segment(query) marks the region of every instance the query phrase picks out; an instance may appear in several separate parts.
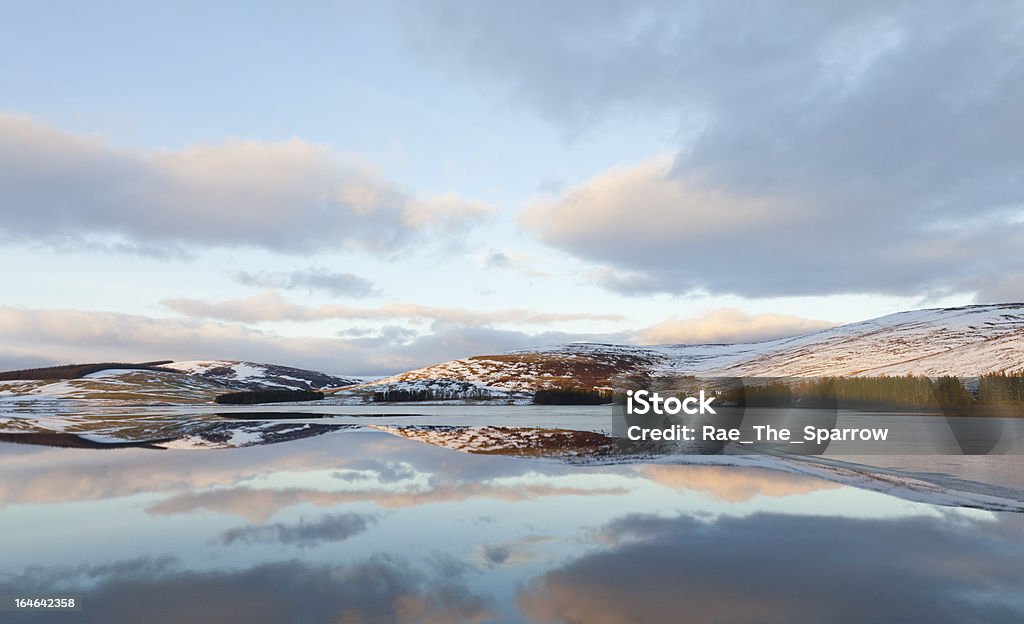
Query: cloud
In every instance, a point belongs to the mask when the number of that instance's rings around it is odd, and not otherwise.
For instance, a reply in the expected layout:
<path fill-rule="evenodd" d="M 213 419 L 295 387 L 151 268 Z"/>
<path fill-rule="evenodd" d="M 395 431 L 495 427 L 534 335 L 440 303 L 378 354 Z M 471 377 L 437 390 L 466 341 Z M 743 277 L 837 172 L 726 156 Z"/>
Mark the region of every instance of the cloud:
<path fill-rule="evenodd" d="M 481 268 L 489 270 L 515 271 L 528 277 L 551 277 L 553 273 L 535 267 L 539 264 L 538 260 L 527 254 L 497 250 L 490 250 L 478 258 L 478 263 Z"/>
<path fill-rule="evenodd" d="M 68 310 L 53 310 L 0 307 L 0 339 L 7 349 L 38 353 L 39 357 L 64 362 L 128 361 L 214 359 L 233 359 L 252 360 L 333 371 L 345 368 L 347 363 L 359 364 L 359 350 L 342 340 L 312 337 L 284 337 L 239 325 L 186 319 L 166 319 L 117 313 Z"/>
<path fill-rule="evenodd" d="M 499 251 L 494 251 L 489 253 L 483 258 L 482 263 L 485 268 L 492 269 L 508 269 L 512 266 L 513 262 L 509 255 L 507 253 Z"/>
<path fill-rule="evenodd" d="M 554 536 L 536 535 L 531 535 L 520 539 L 507 542 L 477 545 L 474 558 L 484 567 L 491 568 L 520 565 L 536 560 L 540 554 L 536 552 L 536 545 L 557 540 Z"/>
<path fill-rule="evenodd" d="M 416 476 L 416 469 L 407 462 L 399 462 L 372 460 L 351 464 L 344 470 L 339 470 L 333 473 L 331 477 L 350 482 L 364 481 L 372 478 L 381 483 L 392 483 L 409 480 Z"/>
<path fill-rule="evenodd" d="M 1024 302 L 1024 271 L 1017 272 L 974 277 L 960 284 L 959 288 L 976 292 L 975 301 L 981 303 Z"/>
<path fill-rule="evenodd" d="M 226 531 L 219 536 L 218 541 L 226 546 L 238 542 L 248 543 L 273 542 L 305 548 L 314 547 L 325 542 L 343 541 L 363 532 L 378 518 L 374 514 L 343 513 L 341 514 L 329 514 L 310 522 L 301 521 L 297 524 L 274 523 L 272 524 L 237 527 Z"/>
<path fill-rule="evenodd" d="M 987 522 L 971 522 L 966 526 L 945 518 L 914 517 L 896 520 L 867 520 L 763 514 L 741 517 L 722 517 L 706 523 L 687 516 L 668 518 L 636 514 L 609 523 L 604 530 L 614 548 L 593 552 L 543 574 L 519 592 L 519 605 L 527 620 L 571 622 L 674 622 L 685 612 L 687 622 L 819 622 L 914 621 L 947 622 L 978 621 L 1007 622 L 1020 620 L 1022 607 L 1016 589 L 1024 580 L 1019 561 L 1022 546 Z"/>
<path fill-rule="evenodd" d="M 167 308 L 191 317 L 247 322 L 276 321 L 313 321 L 329 319 L 366 320 L 395 320 L 432 321 L 470 326 L 485 326 L 502 323 L 512 323 L 522 325 L 539 325 L 586 320 L 591 321 L 617 321 L 625 318 L 615 314 L 572 313 L 551 313 L 525 309 L 508 309 L 486 312 L 476 312 L 461 308 L 446 308 L 404 303 L 390 303 L 371 308 L 328 304 L 317 306 L 306 306 L 292 303 L 277 293 L 269 291 L 249 297 L 215 302 L 186 298 L 169 298 L 162 302 Z"/>
<path fill-rule="evenodd" d="M 110 499 L 146 493 L 157 495 L 157 502 L 174 501 L 174 513 L 209 507 L 263 524 L 280 510 L 309 501 L 330 510 L 331 504 L 348 505 L 378 502 L 380 506 L 396 508 L 439 501 L 478 498 L 521 500 L 537 495 L 583 492 L 577 488 L 551 488 L 549 483 L 535 484 L 541 489 L 528 489 L 530 484 L 509 484 L 502 480 L 538 472 L 535 466 L 494 462 L 483 456 L 438 452 L 437 448 L 381 432 L 364 432 L 356 436 L 341 435 L 305 438 L 300 453 L 290 444 L 252 446 L 241 459 L 231 454 L 214 454 L 197 463 L 196 458 L 153 451 L 147 455 L 145 472 L 131 469 L 139 457 L 125 454 L 89 453 L 68 456 L 63 449 L 38 446 L 5 445 L 6 454 L 0 454 L 0 468 L 7 478 L 0 480 L 0 506 L 52 504 Z M 307 475 L 311 479 L 327 469 L 332 479 L 359 485 L 359 490 L 278 489 L 235 487 L 264 475 L 281 472 Z M 556 476 L 562 472 L 554 465 L 538 474 Z M 224 501 L 216 502 L 217 494 L 225 495 Z"/>
<path fill-rule="evenodd" d="M 0 113 L 0 237 L 19 242 L 32 241 L 61 246 L 113 240 L 119 248 L 145 251 L 170 247 L 254 247 L 278 252 L 307 254 L 318 250 L 356 248 L 388 253 L 419 235 L 457 230 L 489 216 L 492 207 L 451 193 L 438 197 L 419 197 L 382 178 L 366 166 L 325 146 L 294 138 L 279 143 L 228 139 L 220 143 L 195 145 L 176 150 L 140 150 L 113 146 L 96 137 L 65 133 L 29 118 Z"/>
<path fill-rule="evenodd" d="M 769 313 L 753 314 L 734 308 L 719 308 L 696 318 L 664 321 L 641 330 L 638 335 L 638 341 L 642 344 L 693 344 L 759 342 L 807 333 L 835 326 L 835 323 L 806 319 L 794 316 Z"/>
<path fill-rule="evenodd" d="M 627 332 L 599 333 L 580 333 L 548 331 L 534 333 L 485 327 L 441 324 L 435 324 L 431 331 L 397 348 L 381 351 L 370 362 L 379 368 L 404 371 L 422 367 L 418 362 L 440 362 L 474 355 L 497 354 L 520 349 L 540 348 L 580 341 L 614 343 L 627 341 L 630 337 Z"/>
<path fill-rule="evenodd" d="M 28 352 L 5 348 L 0 348 L 0 370 L 17 370 L 53 366 L 57 364 L 58 360 Z"/>
<path fill-rule="evenodd" d="M 544 242 L 609 268 L 598 273 L 598 282 L 611 290 L 627 294 L 658 292 L 732 294 L 753 297 L 869 292 L 919 296 L 935 291 L 981 291 L 986 299 L 989 291 L 974 283 L 991 279 L 993 267 L 1006 274 L 1024 271 L 1024 263 L 1010 250 L 1024 246 L 1024 230 L 1002 209 L 989 211 L 985 218 L 962 222 L 954 216 L 911 218 L 896 212 L 838 210 L 839 203 L 818 206 L 805 197 L 744 196 L 680 176 L 663 156 L 635 166 L 613 169 L 573 188 L 558 199 L 535 202 L 522 213 L 521 223 Z"/>
<path fill-rule="evenodd" d="M 171 515 L 192 513 L 201 510 L 238 515 L 251 521 L 260 522 L 284 509 L 299 505 L 310 505 L 328 507 L 364 502 L 372 502 L 381 508 L 394 509 L 448 502 L 459 502 L 474 499 L 493 499 L 513 502 L 548 497 L 621 495 L 625 492 L 621 487 L 591 488 L 530 483 L 518 485 L 507 485 L 478 479 L 474 481 L 461 481 L 451 480 L 435 484 L 429 488 L 411 487 L 400 490 L 361 490 L 329 491 L 301 488 L 277 489 L 259 489 L 243 486 L 213 489 L 199 492 L 186 492 L 155 503 L 146 510 L 152 515 Z"/>
<path fill-rule="evenodd" d="M 591 244 L 610 248 L 596 254 L 635 253 L 636 245 L 675 246 L 685 248 L 707 239 L 720 239 L 730 233 L 738 224 L 747 223 L 761 228 L 768 227 L 786 213 L 796 212 L 783 202 L 772 202 L 757 197 L 741 198 L 696 183 L 688 184 L 671 175 L 673 159 L 670 155 L 660 155 L 640 164 L 628 167 L 617 167 L 572 188 L 555 200 L 543 200 L 530 206 L 522 215 L 522 223 L 548 243 L 565 247 L 580 255 L 586 255 Z"/>
<path fill-rule="evenodd" d="M 262 288 L 276 288 L 290 290 L 306 289 L 308 292 L 323 291 L 333 296 L 359 298 L 379 294 L 372 282 L 355 274 L 334 272 L 323 268 L 309 268 L 287 272 L 253 272 L 241 271 L 233 274 L 234 279 L 243 285 Z"/>
<path fill-rule="evenodd" d="M 538 185 L 538 191 L 542 193 L 557 193 L 563 190 L 565 186 L 565 181 L 560 179 L 550 178 L 543 178 Z"/>
<path fill-rule="evenodd" d="M 465 311 L 429 308 L 419 311 L 400 308 L 396 311 L 423 319 L 447 317 L 467 323 L 434 321 L 426 334 L 385 328 L 357 338 L 304 336 L 284 336 L 238 324 L 188 318 L 159 318 L 110 312 L 0 307 L 0 362 L 10 361 L 15 369 L 24 364 L 72 362 L 222 359 L 250 360 L 345 374 L 391 374 L 473 354 L 491 353 L 584 340 L 626 340 L 626 334 L 594 334 L 559 332 L 526 332 L 493 328 L 480 325 L 506 318 L 517 318 L 514 310 L 493 317 Z M 553 321 L 539 313 L 519 311 L 534 322 Z M 281 304 L 280 318 L 286 318 L 295 311 L 290 304 Z M 372 308 L 358 313 L 387 318 L 388 313 Z M 308 309 L 296 307 L 302 315 Z"/>
<path fill-rule="evenodd" d="M 249 624 L 294 621 L 328 624 L 340 622 L 384 622 L 407 623 L 479 622 L 493 620 L 492 604 L 463 587 L 461 579 L 452 577 L 450 568 L 439 565 L 420 568 L 403 559 L 379 557 L 338 565 L 305 564 L 298 562 L 273 562 L 236 570 L 179 570 L 162 563 L 120 565 L 125 570 L 118 574 L 115 566 L 97 566 L 80 570 L 37 568 L 0 584 L 5 593 L 28 591 L 42 594 L 56 586 L 68 586 L 69 572 L 90 580 L 79 588 L 86 606 L 74 615 L 73 620 L 81 623 L 143 621 L 158 624 L 188 621 L 211 621 Z"/>
<path fill-rule="evenodd" d="M 160 318 L 111 312 L 0 307 L 0 370 L 73 362 L 227 359 L 258 361 L 345 374 L 391 374 L 457 358 L 584 341 L 649 344 L 751 341 L 816 330 L 828 323 L 770 314 L 749 314 L 730 309 L 717 310 L 697 319 L 666 321 L 635 332 L 582 333 L 557 331 L 525 331 L 493 327 L 504 323 L 541 326 L 577 320 L 615 320 L 621 317 L 583 313 L 548 313 L 525 309 L 509 309 L 484 312 L 396 303 L 367 308 L 325 305 L 313 307 L 295 304 L 271 292 L 246 298 L 213 303 L 190 299 L 168 300 L 165 304 L 190 318 Z M 338 330 L 336 337 L 308 336 L 285 336 L 238 323 L 275 320 L 307 321 L 328 320 L 384 322 L 382 327 L 350 326 Z M 390 321 L 408 321 L 427 324 L 415 329 L 394 324 Z"/>
<path fill-rule="evenodd" d="M 421 59 L 432 59 L 575 133 L 643 119 L 663 120 L 680 138 L 670 153 L 607 170 L 525 210 L 522 224 L 543 242 L 638 280 L 606 283 L 623 292 L 729 293 L 752 297 L 862 293 L 909 295 L 955 290 L 971 281 L 1024 272 L 1024 183 L 1018 103 L 1024 99 L 1024 45 L 1019 26 L 1024 10 L 1019 2 L 993 7 L 949 2 L 922 4 L 867 2 L 844 5 L 772 2 L 750 7 L 718 2 L 603 1 L 544 8 L 522 2 L 499 11 L 473 3 L 439 2 L 419 5 L 408 38 Z"/>
<path fill-rule="evenodd" d="M 406 225 L 417 228 L 434 227 L 441 227 L 449 229 L 459 229 L 465 222 L 481 218 L 494 212 L 494 208 L 486 203 L 462 198 L 455 191 L 451 191 L 440 196 L 412 201 L 407 207 L 403 216 L 403 220 Z"/>
<path fill-rule="evenodd" d="M 812 477 L 768 469 L 714 466 L 648 464 L 638 468 L 639 472 L 650 481 L 680 492 L 698 491 L 716 499 L 731 502 L 745 502 L 760 496 L 773 498 L 805 495 L 812 492 L 839 488 L 838 484 Z"/>

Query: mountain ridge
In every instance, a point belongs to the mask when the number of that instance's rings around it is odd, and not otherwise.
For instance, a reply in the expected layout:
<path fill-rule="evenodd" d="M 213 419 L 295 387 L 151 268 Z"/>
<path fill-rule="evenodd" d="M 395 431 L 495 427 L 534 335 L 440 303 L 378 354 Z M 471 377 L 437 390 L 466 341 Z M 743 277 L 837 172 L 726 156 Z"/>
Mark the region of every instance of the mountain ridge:
<path fill-rule="evenodd" d="M 198 360 L 194 361 L 162 361 L 137 364 L 118 363 L 73 365 L 0 373 L 0 400 L 110 400 L 132 403 L 212 403 L 217 395 L 234 391 L 257 390 L 316 390 L 354 385 L 366 381 L 362 378 L 331 375 L 322 372 L 277 365 L 235 360 Z"/>
<path fill-rule="evenodd" d="M 487 355 L 472 355 L 373 380 L 240 360 L 203 360 L 148 364 L 141 370 L 102 370 L 72 380 L 0 381 L 0 398 L 10 400 L 41 398 L 64 399 L 113 399 L 167 403 L 212 401 L 217 393 L 235 390 L 270 389 L 326 390 L 331 401 L 348 402 L 430 399 L 493 399 L 526 400 L 538 390 L 561 388 L 609 388 L 617 377 L 633 375 L 659 376 L 758 377 L 883 376 L 911 375 L 971 377 L 994 372 L 1024 372 L 1024 303 L 1004 303 L 908 311 L 769 341 L 726 344 L 684 344 L 651 346 L 605 343 L 573 343 Z"/>
<path fill-rule="evenodd" d="M 356 386 L 347 392 L 434 391 L 442 398 L 462 387 L 474 387 L 477 393 L 493 397 L 518 394 L 562 386 L 609 387 L 618 375 L 698 375 L 710 377 L 791 377 L 911 375 L 968 377 L 995 372 L 1019 372 L 1024 370 L 1024 303 L 1007 303 L 907 311 L 770 341 L 727 344 L 687 344 L 647 346 L 600 343 L 572 343 L 536 349 L 523 349 L 502 354 L 470 356 L 409 371 Z"/>

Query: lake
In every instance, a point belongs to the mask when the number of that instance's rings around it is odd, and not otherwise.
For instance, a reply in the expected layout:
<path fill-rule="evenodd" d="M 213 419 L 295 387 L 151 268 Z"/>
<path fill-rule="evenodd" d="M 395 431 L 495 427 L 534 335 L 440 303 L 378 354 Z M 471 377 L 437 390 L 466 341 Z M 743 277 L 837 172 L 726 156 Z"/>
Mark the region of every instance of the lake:
<path fill-rule="evenodd" d="M 0 611 L 0 621 L 95 622 L 863 622 L 867 621 L 1024 622 L 1024 515 L 1011 510 L 1020 485 L 1021 456 L 839 458 L 821 463 L 750 455 L 733 457 L 545 458 L 466 453 L 366 425 L 467 425 L 526 426 L 547 425 L 583 431 L 608 429 L 608 411 L 598 408 L 335 407 L 329 417 L 295 421 L 292 426 L 329 422 L 343 426 L 274 444 L 198 449 L 84 449 L 0 443 L 1 597 L 76 596 L 80 610 L 40 614 Z M 144 412 L 153 428 L 166 431 L 170 420 L 224 421 L 223 417 L 163 407 Z M 72 430 L 78 420 L 95 421 L 92 430 L 109 432 L 100 413 L 59 415 Z M 1002 497 L 1003 507 L 978 505 L 972 483 Z M 853 460 L 871 462 L 877 470 L 850 471 Z M 300 410 L 323 413 L 324 406 L 302 406 Z"/>

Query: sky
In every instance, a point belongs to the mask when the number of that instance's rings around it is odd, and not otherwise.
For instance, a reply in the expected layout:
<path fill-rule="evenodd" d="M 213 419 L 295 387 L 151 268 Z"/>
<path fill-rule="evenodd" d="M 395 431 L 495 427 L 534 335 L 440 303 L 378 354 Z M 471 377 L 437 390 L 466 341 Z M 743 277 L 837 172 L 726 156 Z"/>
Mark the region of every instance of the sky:
<path fill-rule="evenodd" d="M 650 344 L 765 340 L 916 308 L 1024 301 L 1024 3 L 568 1 L 436 2 L 4 3 L 0 31 L 0 365 L 2 369 L 85 361 L 247 359 L 352 374 L 387 374 L 459 357 L 584 340 Z"/>

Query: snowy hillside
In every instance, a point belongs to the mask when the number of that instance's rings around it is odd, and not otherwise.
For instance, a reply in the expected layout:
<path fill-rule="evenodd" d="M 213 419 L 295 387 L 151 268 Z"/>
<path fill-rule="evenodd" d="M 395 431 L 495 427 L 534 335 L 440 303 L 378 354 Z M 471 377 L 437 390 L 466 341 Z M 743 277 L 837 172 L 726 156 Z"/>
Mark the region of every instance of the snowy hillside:
<path fill-rule="evenodd" d="M 566 386 L 608 387 L 615 376 L 632 374 L 655 375 L 683 374 L 746 377 L 817 376 L 942 375 L 973 376 L 987 372 L 1024 370 L 1024 304 L 1002 304 L 905 312 L 789 338 L 766 342 L 725 345 L 673 345 L 652 347 L 587 343 L 563 345 L 552 348 L 464 358 L 392 376 L 357 387 L 357 391 L 379 392 L 393 388 L 439 390 L 465 385 L 471 385 L 477 394 L 496 396 L 526 394 L 538 389 Z"/>
<path fill-rule="evenodd" d="M 21 401 L 104 400 L 128 403 L 162 404 L 167 403 L 211 403 L 217 395 L 234 390 L 283 389 L 314 389 L 349 386 L 364 381 L 357 378 L 339 377 L 318 372 L 276 365 L 247 362 L 215 360 L 205 361 L 174 362 L 149 369 L 109 369 L 70 379 L 49 379 L 0 381 L 0 400 L 9 405 Z"/>
<path fill-rule="evenodd" d="M 31 404 L 34 409 L 42 409 L 47 406 L 56 411 L 60 410 L 59 402 L 67 400 L 101 400 L 130 403 L 162 404 L 167 403 L 180 404 L 212 402 L 216 395 L 228 391 L 226 387 L 204 378 L 167 371 L 120 369 L 113 369 L 96 372 L 79 378 L 55 380 L 22 380 L 0 381 L 0 407 L 16 407 L 22 403 Z"/>
<path fill-rule="evenodd" d="M 236 389 L 293 389 L 316 390 L 328 387 L 334 388 L 348 386 L 360 383 L 362 379 L 351 377 L 340 377 L 319 372 L 277 365 L 242 361 L 220 360 L 190 361 L 175 362 L 161 366 L 160 368 L 173 370 L 212 381 L 224 386 Z"/>
<path fill-rule="evenodd" d="M 763 344 L 761 353 L 750 355 L 737 362 L 716 362 L 710 369 L 712 373 L 741 376 L 929 375 L 973 376 L 990 372 L 1024 370 L 1024 304 L 1004 304 L 906 312 Z"/>
<path fill-rule="evenodd" d="M 906 312 L 769 342 L 722 345 L 686 345 L 644 346 L 580 343 L 494 355 L 471 356 L 371 381 L 267 364 L 222 360 L 176 362 L 142 370 L 106 370 L 75 379 L 0 381 L 0 401 L 52 399 L 108 399 L 131 402 L 168 403 L 210 402 L 216 394 L 235 389 L 333 389 L 335 402 L 483 399 L 529 401 L 537 389 L 570 387 L 607 388 L 615 378 L 632 375 L 657 376 L 674 374 L 735 377 L 924 375 L 935 376 L 946 374 L 967 377 L 994 371 L 1024 372 L 1024 304 L 1003 304 Z"/>
<path fill-rule="evenodd" d="M 571 344 L 545 351 L 521 351 L 500 355 L 473 356 L 427 367 L 380 379 L 349 389 L 338 396 L 366 396 L 370 394 L 425 391 L 431 393 L 435 399 L 482 398 L 526 399 L 537 389 L 572 386 L 595 387 L 609 387 L 611 378 L 624 373 L 639 372 L 668 364 L 669 360 L 657 350 L 639 347 L 591 344 Z"/>

